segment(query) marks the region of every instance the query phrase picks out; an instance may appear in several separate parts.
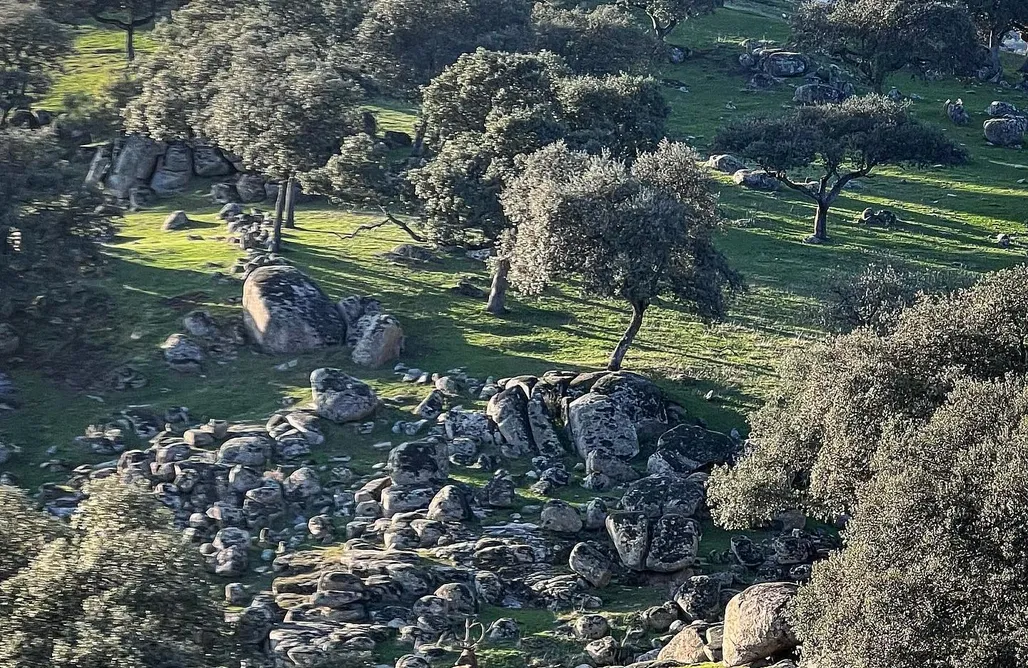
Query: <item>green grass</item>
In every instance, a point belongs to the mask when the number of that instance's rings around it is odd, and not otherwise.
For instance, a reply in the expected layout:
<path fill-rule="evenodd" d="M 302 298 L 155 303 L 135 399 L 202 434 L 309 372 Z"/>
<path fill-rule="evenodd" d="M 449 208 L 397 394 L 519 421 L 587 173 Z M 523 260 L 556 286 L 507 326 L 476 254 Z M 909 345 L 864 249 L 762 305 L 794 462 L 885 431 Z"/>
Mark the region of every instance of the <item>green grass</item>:
<path fill-rule="evenodd" d="M 77 28 L 73 55 L 66 60 L 60 71 L 55 74 L 53 86 L 48 95 L 40 104 L 41 108 L 57 110 L 62 108 L 65 96 L 71 94 L 97 96 L 109 84 L 125 73 L 128 62 L 126 56 L 125 33 L 89 25 Z M 136 33 L 134 42 L 138 59 L 152 48 L 152 42 L 146 32 Z"/>
<path fill-rule="evenodd" d="M 915 172 L 885 170 L 837 203 L 830 220 L 831 245 L 814 247 L 801 243 L 811 229 L 812 208 L 791 193 L 769 194 L 743 190 L 720 177 L 722 211 L 729 222 L 717 243 L 750 283 L 724 322 L 706 326 L 670 303 L 650 309 L 626 366 L 653 376 L 694 414 L 720 430 L 745 429 L 745 413 L 759 406 L 774 386 L 776 366 L 783 354 L 825 335 L 815 314 L 832 277 L 858 274 L 869 262 L 892 262 L 942 271 L 980 273 L 1024 262 L 1026 248 L 1021 242 L 1004 249 L 990 241 L 998 232 L 1021 235 L 1027 220 L 1028 158 L 1018 150 L 987 147 L 981 133 L 982 109 L 995 98 L 1026 106 L 1025 94 L 985 84 L 928 83 L 899 76 L 891 83 L 916 96 L 913 111 L 968 147 L 974 163 L 956 170 Z M 169 334 L 181 330 L 181 317 L 192 308 L 207 308 L 225 324 L 239 321 L 239 280 L 226 274 L 240 254 L 223 240 L 224 231 L 205 195 L 207 184 L 197 183 L 193 191 L 147 212 L 129 214 L 106 251 L 109 262 L 102 277 L 88 281 L 113 295 L 113 312 L 81 333 L 84 341 L 109 353 L 105 366 L 130 363 L 149 379 L 146 388 L 123 392 L 62 390 L 28 367 L 13 370 L 25 407 L 0 419 L 0 432 L 26 450 L 10 467 L 27 488 L 64 477 L 38 468 L 52 445 L 71 464 L 98 460 L 71 443 L 84 427 L 127 405 L 188 406 L 196 418 L 263 419 L 288 399 L 306 399 L 308 373 L 320 365 L 340 366 L 365 378 L 384 396 L 423 394 L 426 388 L 401 384 L 390 370 L 355 370 L 344 349 L 301 355 L 293 370 L 274 370 L 286 358 L 261 355 L 241 347 L 235 359 L 209 360 L 201 376 L 181 376 L 165 368 L 158 346 Z M 409 238 L 387 226 L 346 241 L 336 237 L 380 216 L 318 202 L 302 205 L 297 216 L 298 230 L 285 232 L 285 256 L 311 274 L 333 298 L 356 294 L 376 295 L 401 321 L 409 338 L 404 363 L 434 372 L 462 366 L 476 377 L 537 373 L 553 368 L 594 369 L 602 367 L 628 320 L 625 305 L 583 296 L 571 285 L 558 286 L 536 300 L 512 295 L 508 317 L 486 318 L 479 302 L 448 292 L 459 276 L 469 276 L 482 287 L 489 285 L 487 267 L 458 255 L 441 255 L 439 262 L 418 267 L 391 264 L 379 255 Z M 767 93 L 748 93 L 736 63 L 744 38 L 784 39 L 783 2 L 747 0 L 682 26 L 671 40 L 694 48 L 694 56 L 682 65 L 664 67 L 659 75 L 686 83 L 690 92 L 666 91 L 673 108 L 671 133 L 704 151 L 719 126 L 732 116 L 791 107 L 792 85 Z M 122 34 L 85 27 L 46 105 L 59 105 L 66 93 L 94 93 L 124 69 Z M 389 430 L 399 411 L 381 414 L 372 435 L 358 435 L 352 426 L 329 426 L 327 443 L 314 457 L 321 463 L 346 453 L 358 474 L 368 474 L 383 455 L 367 446 L 382 441 L 402 441 Z M 483 617 L 516 616 L 542 653 L 567 651 L 552 634 L 559 617 L 544 610 L 486 610 Z M 613 614 L 628 616 L 664 599 L 664 592 L 641 588 L 603 592 Z M 410 131 L 416 118 L 406 105 L 380 100 L 373 104 L 382 129 Z M 894 231 L 869 230 L 849 223 L 867 206 L 892 208 L 904 223 Z M 965 129 L 948 124 L 942 109 L 944 99 L 962 97 L 975 121 Z M 197 222 L 192 230 L 160 232 L 164 215 L 181 207 Z M 727 549 L 730 534 L 707 524 L 700 554 Z M 522 665 L 526 651 L 490 650 L 489 666 Z M 574 485 L 561 491 L 562 497 L 578 503 L 594 496 Z M 458 479 L 482 483 L 486 473 L 461 470 Z M 522 503 L 540 502 L 521 488 Z"/>

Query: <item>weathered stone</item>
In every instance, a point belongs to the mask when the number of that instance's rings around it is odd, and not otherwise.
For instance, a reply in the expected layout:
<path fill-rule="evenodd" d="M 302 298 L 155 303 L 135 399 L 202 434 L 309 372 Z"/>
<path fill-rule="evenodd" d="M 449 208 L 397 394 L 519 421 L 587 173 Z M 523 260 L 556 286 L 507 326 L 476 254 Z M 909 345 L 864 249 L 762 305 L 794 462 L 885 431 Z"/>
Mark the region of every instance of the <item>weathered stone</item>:
<path fill-rule="evenodd" d="M 150 181 L 150 186 L 159 197 L 169 196 L 183 191 L 188 185 L 192 177 L 192 165 L 191 150 L 185 143 L 179 142 L 170 143 L 165 152 L 158 160 L 156 169 Z"/>
<path fill-rule="evenodd" d="M 1005 147 L 1019 145 L 1023 142 L 1025 132 L 1028 128 L 1028 117 L 1015 117 L 1013 118 L 996 118 L 985 121 L 984 126 L 984 133 L 987 140 L 994 145 Z"/>
<path fill-rule="evenodd" d="M 811 105 L 835 103 L 844 101 L 847 97 L 845 92 L 831 85 L 819 83 L 812 83 L 799 86 L 795 89 L 793 100 L 796 103 L 804 105 Z"/>
<path fill-rule="evenodd" d="M 540 517 L 540 525 L 542 529 L 559 533 L 576 533 L 582 530 L 582 521 L 579 513 L 572 505 L 557 499 L 553 499 L 546 502 L 542 509 Z"/>
<path fill-rule="evenodd" d="M 731 155 L 725 154 L 711 155 L 707 162 L 707 166 L 719 172 L 729 174 L 733 174 L 740 170 L 746 169 L 746 164 L 739 159 Z"/>
<path fill-rule="evenodd" d="M 185 229 L 190 225 L 190 221 L 187 215 L 184 211 L 179 210 L 171 213 L 167 216 L 162 226 L 162 231 L 175 231 Z"/>
<path fill-rule="evenodd" d="M 148 183 L 155 169 L 158 158 L 164 151 L 163 145 L 148 138 L 136 135 L 132 135 L 126 138 L 117 154 L 105 183 L 106 190 L 119 199 L 128 199 L 134 188 Z"/>
<path fill-rule="evenodd" d="M 447 522 L 459 522 L 470 518 L 471 512 L 466 496 L 459 488 L 453 485 L 446 485 L 433 497 L 428 509 L 428 518 L 435 520 Z"/>
<path fill-rule="evenodd" d="M 790 650 L 798 644 L 788 620 L 788 607 L 795 596 L 798 586 L 792 583 L 770 582 L 753 585 L 734 597 L 729 603 L 725 612 L 723 647 L 724 663 L 730 668 L 747 664 Z"/>
<path fill-rule="evenodd" d="M 573 626 L 576 636 L 581 639 L 588 640 L 596 640 L 604 637 L 610 634 L 610 626 L 608 620 L 600 614 L 585 614 L 575 619 Z"/>
<path fill-rule="evenodd" d="M 610 666 L 618 663 L 620 654 L 620 645 L 612 636 L 607 636 L 586 644 L 585 651 L 596 667 Z"/>
<path fill-rule="evenodd" d="M 403 351 L 405 340 L 404 332 L 399 322 L 395 317 L 385 314 L 374 315 L 364 330 L 352 353 L 352 361 L 360 366 L 376 368 L 397 359 Z"/>
<path fill-rule="evenodd" d="M 182 334 L 172 334 L 162 343 L 161 348 L 164 352 L 164 357 L 167 363 L 176 371 L 191 373 L 199 371 L 204 358 L 202 349 L 188 337 Z"/>
<path fill-rule="evenodd" d="M 719 578 L 708 575 L 697 575 L 689 578 L 678 587 L 673 596 L 674 600 L 688 620 L 693 621 L 704 620 L 711 621 L 719 617 L 721 582 Z"/>
<path fill-rule="evenodd" d="M 757 170 L 741 169 L 734 173 L 732 177 L 734 184 L 755 190 L 773 192 L 779 189 L 779 181 L 765 171 Z"/>
<path fill-rule="evenodd" d="M 401 444 L 391 450 L 389 454 L 387 468 L 393 485 L 420 485 L 445 483 L 449 472 L 448 460 L 446 456 L 446 448 L 434 440 L 420 440 Z"/>
<path fill-rule="evenodd" d="M 704 649 L 706 645 L 704 633 L 706 629 L 706 624 L 699 623 L 690 625 L 679 631 L 661 651 L 658 656 L 658 661 L 673 661 L 683 664 L 690 664 L 705 663 L 709 660 Z"/>
<path fill-rule="evenodd" d="M 233 170 L 231 163 L 226 160 L 218 148 L 204 143 L 195 143 L 193 148 L 192 161 L 193 172 L 200 177 L 209 178 L 231 174 Z"/>
<path fill-rule="evenodd" d="M 582 542 L 575 545 L 569 556 L 569 565 L 572 571 L 597 588 L 602 588 L 608 585 L 613 575 L 612 566 L 608 557 L 598 549 L 587 543 Z"/>
<path fill-rule="evenodd" d="M 346 326 L 336 307 L 313 281 L 299 270 L 289 266 L 278 265 L 260 267 L 251 272 L 244 283 L 242 304 L 244 312 L 244 323 L 251 339 L 264 351 L 270 353 L 289 354 L 319 349 L 341 344 L 346 338 Z"/>
<path fill-rule="evenodd" d="M 637 432 L 632 422 L 610 397 L 600 394 L 588 393 L 571 402 L 568 411 L 568 423 L 572 438 L 579 455 L 584 459 L 594 450 L 604 448 L 619 457 L 630 459 L 639 453 L 639 444 Z"/>
<path fill-rule="evenodd" d="M 738 447 L 728 436 L 693 425 L 679 425 L 664 433 L 657 442 L 657 451 L 647 460 L 647 471 L 652 474 L 677 474 L 686 475 L 698 469 L 714 464 L 724 464 L 730 462 L 738 453 Z"/>
<path fill-rule="evenodd" d="M 606 522 L 607 531 L 614 545 L 623 564 L 628 567 L 637 570 L 643 569 L 649 545 L 649 535 L 650 523 L 645 514 L 634 512 L 617 512 L 608 516 Z"/>
<path fill-rule="evenodd" d="M 808 71 L 809 63 L 805 56 L 799 53 L 783 52 L 773 52 L 763 57 L 760 64 L 763 71 L 773 77 L 788 78 L 802 76 Z"/>
<path fill-rule="evenodd" d="M 690 518 L 699 510 L 705 499 L 705 488 L 698 480 L 675 475 L 652 475 L 631 484 L 621 499 L 621 508 L 626 511 L 642 512 L 653 520 L 665 514 L 679 514 Z"/>
<path fill-rule="evenodd" d="M 238 196 L 238 201 L 245 203 L 257 203 L 265 201 L 267 195 L 265 187 L 266 181 L 264 177 L 253 174 L 241 174 L 235 182 L 235 189 Z"/>
<path fill-rule="evenodd" d="M 700 529 L 699 524 L 691 518 L 675 514 L 663 515 L 654 523 L 645 565 L 648 570 L 667 573 L 680 571 L 692 565 L 694 561 L 699 547 Z"/>
<path fill-rule="evenodd" d="M 312 396 L 316 415 L 340 423 L 358 421 L 373 415 L 379 405 L 379 400 L 373 389 L 361 381 L 346 374 L 338 369 L 320 368 L 311 373 Z"/>

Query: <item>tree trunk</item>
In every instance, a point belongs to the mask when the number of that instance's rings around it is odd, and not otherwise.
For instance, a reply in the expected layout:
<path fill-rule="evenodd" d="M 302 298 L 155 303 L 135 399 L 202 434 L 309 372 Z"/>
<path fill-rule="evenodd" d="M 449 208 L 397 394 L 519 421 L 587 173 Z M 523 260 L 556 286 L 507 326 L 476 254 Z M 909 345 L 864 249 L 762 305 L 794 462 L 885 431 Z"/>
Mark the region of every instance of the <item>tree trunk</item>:
<path fill-rule="evenodd" d="M 287 181 L 285 199 L 285 219 L 284 226 L 289 229 L 295 229 L 295 177 L 291 176 Z"/>
<path fill-rule="evenodd" d="M 130 21 L 126 30 L 126 52 L 128 61 L 132 62 L 135 58 L 134 38 L 135 24 L 131 21 Z"/>
<path fill-rule="evenodd" d="M 990 32 L 989 38 L 990 60 L 993 74 L 1002 77 L 1003 71 L 1001 56 L 1000 51 L 1003 35 L 998 35 L 995 30 Z"/>
<path fill-rule="evenodd" d="M 610 358 L 607 369 L 609 371 L 620 371 L 626 354 L 630 346 L 641 327 L 645 310 L 649 304 L 645 302 L 632 302 L 632 317 L 629 325 Z"/>
<path fill-rule="evenodd" d="M 814 232 L 813 237 L 818 241 L 828 241 L 827 230 L 827 220 L 830 204 L 826 201 L 818 201 L 817 206 L 814 224 Z"/>
<path fill-rule="evenodd" d="M 505 300 L 509 285 L 508 278 L 510 267 L 510 260 L 506 258 L 499 258 L 497 263 L 486 308 L 487 312 L 495 316 L 500 316 L 506 313 Z"/>
<path fill-rule="evenodd" d="M 273 226 L 273 234 L 271 252 L 278 253 L 281 249 L 282 227 L 286 193 L 285 182 L 280 182 L 276 202 Z"/>

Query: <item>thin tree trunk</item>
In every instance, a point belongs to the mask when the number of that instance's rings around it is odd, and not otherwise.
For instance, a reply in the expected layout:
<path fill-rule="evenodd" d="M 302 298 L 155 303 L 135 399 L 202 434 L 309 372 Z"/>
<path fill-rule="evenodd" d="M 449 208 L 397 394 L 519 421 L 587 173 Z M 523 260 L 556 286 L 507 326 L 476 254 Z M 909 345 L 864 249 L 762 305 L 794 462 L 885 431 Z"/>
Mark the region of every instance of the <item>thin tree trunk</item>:
<path fill-rule="evenodd" d="M 829 209 L 829 203 L 825 201 L 818 201 L 815 217 L 814 226 L 814 232 L 813 237 L 818 241 L 828 241 L 827 230 L 827 220 Z"/>
<path fill-rule="evenodd" d="M 505 300 L 509 285 L 508 276 L 510 268 L 510 260 L 506 258 L 500 258 L 497 262 L 493 278 L 490 292 L 486 308 L 487 312 L 495 316 L 500 316 L 506 313 Z"/>
<path fill-rule="evenodd" d="M 132 62 L 135 58 L 134 37 L 135 25 L 131 20 L 126 31 L 126 52 L 128 61 Z"/>
<path fill-rule="evenodd" d="M 286 193 L 285 186 L 285 182 L 280 182 L 276 202 L 273 231 L 272 245 L 271 252 L 278 253 L 281 249 L 282 227 Z"/>
<path fill-rule="evenodd" d="M 632 302 L 632 317 L 629 325 L 612 354 L 609 361 L 607 371 L 620 371 L 626 354 L 634 339 L 641 327 L 645 311 L 648 306 L 647 302 Z"/>
<path fill-rule="evenodd" d="M 289 229 L 295 229 L 295 177 L 291 176 L 287 181 L 285 200 L 285 219 L 284 226 Z"/>

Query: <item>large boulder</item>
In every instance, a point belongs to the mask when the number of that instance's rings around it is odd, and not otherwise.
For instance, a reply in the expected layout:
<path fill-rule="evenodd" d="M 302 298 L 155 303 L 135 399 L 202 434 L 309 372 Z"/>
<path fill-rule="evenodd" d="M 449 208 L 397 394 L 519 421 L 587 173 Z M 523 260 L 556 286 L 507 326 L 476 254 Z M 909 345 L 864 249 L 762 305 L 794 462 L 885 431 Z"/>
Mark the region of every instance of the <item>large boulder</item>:
<path fill-rule="evenodd" d="M 691 566 L 694 562 L 699 548 L 700 526 L 694 519 L 675 514 L 669 514 L 662 517 L 653 525 L 649 548 L 645 562 L 646 570 L 664 573 L 677 572 Z"/>
<path fill-rule="evenodd" d="M 318 416 L 340 423 L 350 422 L 364 419 L 374 414 L 379 405 L 379 400 L 373 389 L 361 381 L 346 374 L 338 369 L 320 368 L 311 373 L 312 396 L 315 410 Z"/>
<path fill-rule="evenodd" d="M 985 121 L 984 126 L 984 133 L 987 140 L 991 143 L 998 146 L 1013 146 L 1021 144 L 1028 126 L 1028 117 L 1012 117 L 1010 118 L 996 118 Z"/>
<path fill-rule="evenodd" d="M 772 53 L 763 58 L 760 64 L 762 70 L 773 77 L 785 78 L 796 77 L 806 74 L 809 67 L 809 62 L 803 54 L 781 51 Z"/>
<path fill-rule="evenodd" d="M 158 196 L 167 196 L 184 191 L 192 176 L 192 151 L 183 141 L 169 144 L 165 152 L 158 161 L 156 169 L 150 181 L 150 186 Z"/>
<path fill-rule="evenodd" d="M 602 448 L 619 457 L 629 459 L 639 454 L 639 441 L 637 431 L 632 421 L 612 398 L 602 394 L 590 392 L 571 402 L 568 409 L 568 426 L 577 452 L 584 460 L 592 451 Z"/>
<path fill-rule="evenodd" d="M 613 575 L 612 565 L 609 558 L 602 551 L 587 543 L 582 542 L 575 545 L 569 556 L 569 566 L 574 573 L 587 581 L 594 587 L 602 588 L 608 585 Z"/>
<path fill-rule="evenodd" d="M 158 159 L 164 152 L 164 145 L 146 137 L 133 135 L 126 138 L 116 155 L 105 183 L 107 191 L 119 199 L 128 199 L 134 188 L 140 185 L 147 184 L 156 167 Z"/>
<path fill-rule="evenodd" d="M 631 512 L 641 512 L 651 519 L 656 519 L 667 514 L 674 514 L 691 517 L 701 508 L 706 498 L 704 482 L 697 477 L 685 477 L 677 475 L 658 475 L 648 476 L 632 483 L 621 498 L 620 509 Z"/>
<path fill-rule="evenodd" d="M 723 661 L 728 668 L 747 664 L 792 650 L 798 643 L 788 621 L 788 607 L 795 596 L 798 587 L 795 583 L 779 582 L 769 582 L 751 586 L 730 600 L 725 612 L 723 646 Z"/>
<path fill-rule="evenodd" d="M 636 570 L 643 570 L 647 552 L 649 547 L 649 536 L 650 522 L 644 513 L 619 512 L 608 515 L 606 522 L 606 528 L 622 562 L 626 567 Z"/>
<path fill-rule="evenodd" d="M 661 435 L 657 444 L 657 451 L 647 460 L 647 471 L 652 474 L 688 474 L 696 470 L 714 464 L 724 464 L 729 462 L 737 455 L 738 447 L 728 436 L 693 425 L 679 425 Z"/>
<path fill-rule="evenodd" d="M 399 444 L 389 452 L 387 470 L 394 486 L 409 486 L 444 483 L 448 476 L 449 468 L 445 445 L 430 439 Z"/>
<path fill-rule="evenodd" d="M 346 326 L 335 305 L 310 278 L 296 268 L 283 265 L 256 268 L 244 282 L 242 303 L 246 328 L 252 340 L 264 351 L 269 353 L 290 354 L 340 345 L 346 338 Z"/>
<path fill-rule="evenodd" d="M 762 170 L 741 169 L 733 174 L 732 178 L 734 183 L 741 186 L 755 190 L 772 192 L 779 190 L 779 182 L 770 174 Z"/>
<path fill-rule="evenodd" d="M 202 143 L 196 143 L 193 148 L 192 163 L 193 172 L 200 177 L 208 178 L 228 175 L 233 172 L 233 167 L 217 147 Z"/>
<path fill-rule="evenodd" d="M 640 375 L 627 372 L 613 372 L 600 377 L 591 388 L 592 392 L 610 397 L 622 412 L 634 425 L 639 439 L 646 441 L 655 438 L 667 428 L 666 404 L 663 393 L 655 383 Z"/>
<path fill-rule="evenodd" d="M 845 92 L 833 86 L 820 83 L 811 83 L 797 87 L 794 93 L 793 101 L 799 104 L 810 105 L 836 103 L 844 101 L 847 96 Z"/>
<path fill-rule="evenodd" d="M 266 183 L 266 179 L 260 175 L 252 174 L 241 174 L 236 181 L 235 186 L 236 191 L 239 197 L 239 201 L 245 203 L 256 203 L 263 202 L 267 198 Z"/>
<path fill-rule="evenodd" d="M 673 661 L 680 664 L 692 664 L 707 663 L 709 659 L 705 650 L 706 644 L 705 632 L 707 628 L 706 624 L 699 623 L 687 626 L 681 630 L 663 647 L 658 655 L 658 661 Z"/>
<path fill-rule="evenodd" d="M 376 368 L 398 359 L 404 348 L 405 338 L 403 330 L 399 322 L 394 316 L 386 314 L 378 314 L 372 317 L 371 321 L 364 330 L 352 353 L 352 359 L 354 363 L 365 367 Z"/>

